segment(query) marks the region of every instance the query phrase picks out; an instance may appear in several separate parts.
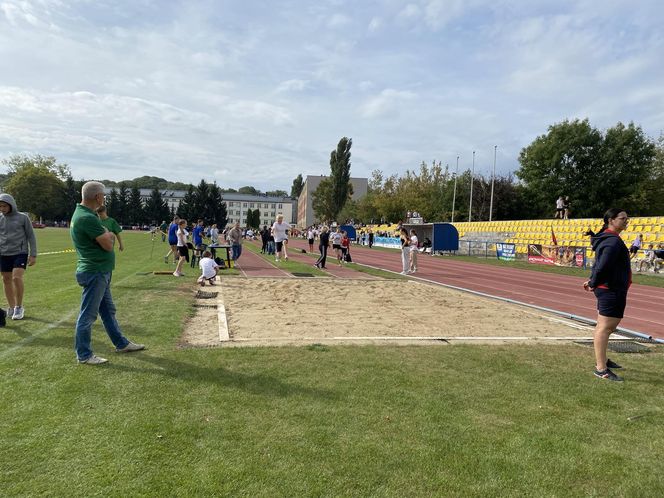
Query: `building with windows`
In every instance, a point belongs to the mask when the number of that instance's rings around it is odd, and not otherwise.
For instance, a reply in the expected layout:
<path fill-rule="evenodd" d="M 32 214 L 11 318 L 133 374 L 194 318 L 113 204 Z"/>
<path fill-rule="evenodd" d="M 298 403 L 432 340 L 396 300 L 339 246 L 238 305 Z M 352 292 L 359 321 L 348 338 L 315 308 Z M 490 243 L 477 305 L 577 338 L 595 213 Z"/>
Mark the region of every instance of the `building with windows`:
<path fill-rule="evenodd" d="M 226 207 L 228 224 L 230 225 L 239 222 L 242 226 L 246 226 L 246 214 L 248 209 L 254 210 L 259 208 L 261 225 L 271 225 L 275 220 L 277 215 L 282 214 L 287 221 L 295 225 L 296 205 L 297 201 L 288 197 L 274 197 L 270 196 L 233 193 L 222 193 L 222 198 Z M 160 190 L 163 198 L 167 204 L 168 208 L 176 211 L 186 193 L 186 190 Z M 142 202 L 145 203 L 150 197 L 152 189 L 139 189 Z M 109 196 L 112 188 L 106 186 L 105 195 Z"/>
<path fill-rule="evenodd" d="M 322 180 L 326 178 L 325 176 L 314 176 L 308 175 L 305 180 L 303 188 L 297 202 L 297 225 L 301 228 L 305 228 L 321 221 L 315 218 L 313 208 L 313 199 L 312 195 L 316 190 Z M 368 178 L 350 178 L 350 182 L 353 188 L 352 200 L 357 200 L 365 196 L 368 190 Z"/>

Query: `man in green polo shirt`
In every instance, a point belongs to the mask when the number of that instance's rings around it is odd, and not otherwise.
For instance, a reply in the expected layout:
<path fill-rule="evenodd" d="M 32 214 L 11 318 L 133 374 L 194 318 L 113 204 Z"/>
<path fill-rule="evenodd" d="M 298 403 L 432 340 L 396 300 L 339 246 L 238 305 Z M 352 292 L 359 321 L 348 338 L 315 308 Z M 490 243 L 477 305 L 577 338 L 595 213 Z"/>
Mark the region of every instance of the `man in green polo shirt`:
<path fill-rule="evenodd" d="M 100 219 L 102 226 L 114 234 L 117 241 L 119 250 L 123 252 L 124 247 L 121 235 L 122 228 L 117 222 L 114 218 L 110 217 L 107 213 L 106 206 L 102 205 L 97 208 L 96 211 Z"/>
<path fill-rule="evenodd" d="M 75 347 L 78 362 L 82 364 L 96 365 L 107 363 L 106 359 L 96 356 L 91 350 L 91 339 L 92 325 L 100 314 L 106 332 L 119 353 L 138 351 L 144 349 L 145 345 L 132 343 L 124 336 L 116 319 L 116 308 L 113 301 L 110 288 L 112 273 L 115 262 L 115 254 L 113 250 L 115 235 L 103 226 L 95 210 L 104 204 L 104 184 L 92 181 L 84 184 L 82 188 L 82 201 L 76 208 L 71 220 L 70 233 L 78 256 L 76 272 L 76 280 L 83 289 L 80 312 L 76 324 Z"/>

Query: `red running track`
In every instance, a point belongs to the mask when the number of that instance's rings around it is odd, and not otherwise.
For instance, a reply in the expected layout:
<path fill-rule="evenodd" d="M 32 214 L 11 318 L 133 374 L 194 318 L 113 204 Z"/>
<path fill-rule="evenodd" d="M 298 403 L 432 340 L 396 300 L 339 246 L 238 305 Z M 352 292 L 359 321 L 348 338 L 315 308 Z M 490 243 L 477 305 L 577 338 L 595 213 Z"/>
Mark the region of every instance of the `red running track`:
<path fill-rule="evenodd" d="M 583 278 L 564 275 L 458 261 L 451 257 L 434 257 L 420 253 L 418 261 L 418 271 L 414 277 L 506 298 L 595 320 L 597 315 L 595 295 L 582 289 Z M 664 340 L 664 288 L 653 287 L 634 284 L 630 289 L 625 317 L 620 326 Z M 397 272 L 401 271 L 401 256 L 399 251 L 372 250 L 362 246 L 351 246 L 352 254 L 354 262 Z M 305 240 L 290 240 L 290 246 L 309 249 Z"/>

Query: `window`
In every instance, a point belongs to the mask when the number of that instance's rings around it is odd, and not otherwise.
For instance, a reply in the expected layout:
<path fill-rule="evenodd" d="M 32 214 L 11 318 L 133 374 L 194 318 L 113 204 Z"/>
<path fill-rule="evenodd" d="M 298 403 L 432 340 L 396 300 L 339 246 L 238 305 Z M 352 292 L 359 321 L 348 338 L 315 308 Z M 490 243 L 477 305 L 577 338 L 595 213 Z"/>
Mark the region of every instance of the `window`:
<path fill-rule="evenodd" d="M 231 218 L 229 218 L 228 221 L 229 224 L 232 224 L 233 223 L 233 219 Z"/>
<path fill-rule="evenodd" d="M 235 214 L 239 216 L 241 214 L 240 210 L 236 210 L 235 213 Z"/>
<path fill-rule="evenodd" d="M 280 209 L 282 209 L 282 207 L 283 207 L 281 203 L 278 205 L 279 210 Z"/>
<path fill-rule="evenodd" d="M 271 216 L 274 218 L 276 216 L 276 212 L 274 210 L 272 213 L 271 211 Z"/>
<path fill-rule="evenodd" d="M 247 202 L 243 203 L 242 207 L 246 208 L 247 207 L 247 203 L 245 203 Z"/>
<path fill-rule="evenodd" d="M 253 209 L 254 207 L 254 203 L 250 203 L 249 207 Z"/>
<path fill-rule="evenodd" d="M 234 206 L 234 202 L 233 201 L 229 201 L 228 204 L 229 207 L 233 207 Z"/>
<path fill-rule="evenodd" d="M 267 203 L 265 204 L 263 204 L 263 208 L 267 209 L 269 206 Z"/>
<path fill-rule="evenodd" d="M 276 208 L 276 204 L 271 204 L 271 208 L 274 209 Z"/>

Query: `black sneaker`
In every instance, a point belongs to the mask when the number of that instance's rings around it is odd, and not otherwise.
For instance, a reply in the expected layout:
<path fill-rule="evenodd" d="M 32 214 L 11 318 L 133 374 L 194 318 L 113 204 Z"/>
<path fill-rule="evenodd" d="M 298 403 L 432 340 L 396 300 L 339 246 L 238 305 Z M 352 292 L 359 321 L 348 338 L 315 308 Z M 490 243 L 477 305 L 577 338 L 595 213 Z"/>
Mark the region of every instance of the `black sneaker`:
<path fill-rule="evenodd" d="M 620 377 L 615 374 L 608 368 L 606 368 L 606 369 L 602 371 L 594 370 L 594 375 L 599 378 L 614 381 L 622 382 L 623 380 L 624 379 Z"/>
<path fill-rule="evenodd" d="M 607 368 L 620 369 L 623 367 L 609 359 L 607 359 L 607 363 L 606 364 Z"/>

